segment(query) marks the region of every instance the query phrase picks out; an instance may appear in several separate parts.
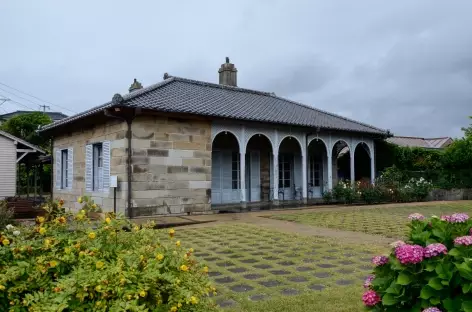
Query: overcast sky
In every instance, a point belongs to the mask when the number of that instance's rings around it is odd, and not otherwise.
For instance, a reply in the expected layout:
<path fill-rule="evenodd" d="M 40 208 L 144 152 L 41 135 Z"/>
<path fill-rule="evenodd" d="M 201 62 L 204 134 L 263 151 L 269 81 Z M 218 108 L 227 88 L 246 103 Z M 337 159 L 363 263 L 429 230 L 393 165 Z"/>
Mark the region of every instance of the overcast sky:
<path fill-rule="evenodd" d="M 472 0 L 441 1 L 421 0 L 380 1 L 376 0 L 251 0 L 223 1 L 219 0 L 127 1 L 110 0 L 54 1 L 38 0 L 34 1 L 0 0 L 0 98 L 7 97 L 13 100 L 0 106 L 0 113 L 28 107 L 36 109 L 41 102 L 11 89 L 7 85 L 52 103 L 51 110 L 72 114 L 109 101 L 115 92 L 125 93 L 134 77 L 147 86 L 160 81 L 164 73 L 211 82 L 218 82 L 217 70 L 227 55 L 238 69 L 238 86 L 268 91 L 322 109 L 390 130 L 397 135 L 433 137 L 440 136 L 462 136 L 460 128 L 469 124 L 468 116 L 472 114 Z"/>

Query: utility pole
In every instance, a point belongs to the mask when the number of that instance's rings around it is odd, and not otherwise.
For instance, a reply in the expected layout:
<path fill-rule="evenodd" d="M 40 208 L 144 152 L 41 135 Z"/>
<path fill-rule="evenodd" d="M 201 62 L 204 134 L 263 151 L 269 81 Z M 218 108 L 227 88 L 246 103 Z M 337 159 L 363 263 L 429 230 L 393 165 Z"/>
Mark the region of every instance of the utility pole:
<path fill-rule="evenodd" d="M 39 105 L 40 109 L 42 108 L 43 112 L 47 111 L 46 110 L 46 107 L 49 111 L 50 107 L 51 106 L 43 105 Z"/>
<path fill-rule="evenodd" d="M 8 98 L 0 98 L 0 106 L 6 102 L 11 100 Z"/>

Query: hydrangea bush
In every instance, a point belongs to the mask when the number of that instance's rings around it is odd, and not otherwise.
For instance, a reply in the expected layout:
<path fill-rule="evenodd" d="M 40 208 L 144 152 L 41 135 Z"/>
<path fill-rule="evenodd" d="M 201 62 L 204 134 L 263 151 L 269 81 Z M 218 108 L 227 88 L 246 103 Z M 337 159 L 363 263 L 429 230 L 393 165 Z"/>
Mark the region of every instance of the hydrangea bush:
<path fill-rule="evenodd" d="M 142 226 L 135 225 L 123 218 L 108 218 L 98 221 L 90 221 L 83 210 L 76 215 L 58 214 L 50 221 L 45 217 L 38 217 L 35 225 L 24 227 L 7 226 L 0 234 L 0 311 L 143 311 L 212 311 L 216 308 L 209 298 L 209 294 L 216 291 L 208 281 L 208 268 L 198 263 L 193 255 L 194 250 L 184 248 L 178 238 L 178 233 L 172 229 L 164 234 L 155 230 L 153 224 Z"/>
<path fill-rule="evenodd" d="M 368 276 L 364 284 L 365 292 L 362 298 L 367 310 L 374 311 L 395 311 L 442 312 L 472 311 L 472 221 L 467 214 L 459 213 L 448 216 L 426 218 L 420 214 L 416 213 L 409 216 L 410 224 L 410 234 L 407 242 L 398 241 L 391 244 L 392 250 L 389 256 L 377 256 L 372 259 L 374 270 L 373 275 Z"/>

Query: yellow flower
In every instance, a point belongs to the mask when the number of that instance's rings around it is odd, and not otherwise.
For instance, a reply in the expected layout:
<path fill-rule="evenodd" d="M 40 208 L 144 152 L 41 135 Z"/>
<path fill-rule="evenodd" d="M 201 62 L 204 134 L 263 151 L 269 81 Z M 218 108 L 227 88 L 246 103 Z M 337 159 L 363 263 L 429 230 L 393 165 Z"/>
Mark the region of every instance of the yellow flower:
<path fill-rule="evenodd" d="M 194 297 L 196 296 L 191 296 L 190 300 L 192 304 L 197 304 L 199 302 L 198 298 Z"/>
<path fill-rule="evenodd" d="M 64 247 L 64 251 L 66 254 L 70 254 L 71 252 L 71 248 L 67 247 L 65 249 Z"/>
<path fill-rule="evenodd" d="M 77 203 L 82 203 L 83 201 L 82 197 L 78 197 L 77 201 L 79 202 Z"/>
<path fill-rule="evenodd" d="M 138 232 L 140 230 L 139 226 L 135 226 L 134 229 L 134 231 Z"/>
<path fill-rule="evenodd" d="M 103 264 L 105 263 L 101 261 L 97 261 L 96 264 L 96 268 L 99 269 L 103 268 L 105 264 Z"/>
<path fill-rule="evenodd" d="M 147 294 L 145 290 L 141 290 L 139 294 L 140 296 L 144 298 Z"/>
<path fill-rule="evenodd" d="M 59 223 L 64 224 L 65 224 L 67 220 L 66 219 L 66 218 L 62 216 L 63 217 L 59 217 L 58 219 Z"/>
<path fill-rule="evenodd" d="M 190 253 L 193 253 L 194 251 L 193 247 L 192 249 L 191 247 L 189 250 Z"/>
<path fill-rule="evenodd" d="M 95 209 L 97 208 L 97 204 L 93 203 L 95 204 L 92 204 L 92 208 Z"/>
<path fill-rule="evenodd" d="M 140 255 L 140 261 L 144 261 L 144 255 Z"/>
<path fill-rule="evenodd" d="M 180 270 L 185 272 L 188 271 L 188 267 L 185 265 L 181 265 L 180 268 Z"/>
<path fill-rule="evenodd" d="M 101 301 L 97 301 L 96 304 L 96 306 L 101 306 Z"/>
<path fill-rule="evenodd" d="M 90 232 L 88 235 L 89 238 L 91 239 L 95 239 L 96 235 L 94 232 Z"/>
<path fill-rule="evenodd" d="M 40 224 L 45 222 L 45 218 L 41 216 L 37 218 L 37 220 Z"/>
<path fill-rule="evenodd" d="M 206 265 L 203 269 L 204 274 L 205 273 L 208 273 L 209 271 L 208 267 Z"/>
<path fill-rule="evenodd" d="M 132 299 L 132 296 L 131 295 L 127 295 L 127 299 L 130 300 Z"/>
<path fill-rule="evenodd" d="M 3 285 L 0 285 L 0 290 L 2 291 L 6 289 L 7 288 Z"/>
<path fill-rule="evenodd" d="M 177 247 L 180 247 L 181 243 L 180 241 L 177 241 L 176 244 Z"/>
<path fill-rule="evenodd" d="M 54 260 L 53 260 L 49 262 L 50 267 L 53 268 L 57 266 L 57 262 Z"/>
<path fill-rule="evenodd" d="M 3 238 L 2 244 L 5 245 L 5 246 L 10 244 L 10 242 L 6 237 L 4 240 Z"/>
<path fill-rule="evenodd" d="M 95 291 L 100 292 L 101 291 L 101 287 L 102 286 L 98 285 L 95 287 Z"/>
<path fill-rule="evenodd" d="M 156 259 L 160 261 L 164 258 L 164 255 L 160 254 L 157 254 Z"/>
<path fill-rule="evenodd" d="M 43 235 L 46 233 L 46 229 L 43 227 L 42 226 L 39 230 L 39 232 L 42 236 Z"/>
<path fill-rule="evenodd" d="M 111 222 L 111 220 L 108 216 L 105 220 L 107 224 L 110 224 Z"/>
<path fill-rule="evenodd" d="M 183 305 L 179 302 L 177 306 L 179 307 L 177 308 L 181 308 L 182 306 Z"/>
<path fill-rule="evenodd" d="M 175 306 L 174 306 L 173 307 L 172 306 L 170 310 L 171 312 L 175 312 L 179 309 Z"/>
<path fill-rule="evenodd" d="M 126 279 L 122 278 L 120 280 L 120 284 L 124 285 L 126 283 Z"/>
<path fill-rule="evenodd" d="M 174 229 L 170 229 L 169 232 L 170 237 L 173 237 L 175 233 L 175 230 Z"/>

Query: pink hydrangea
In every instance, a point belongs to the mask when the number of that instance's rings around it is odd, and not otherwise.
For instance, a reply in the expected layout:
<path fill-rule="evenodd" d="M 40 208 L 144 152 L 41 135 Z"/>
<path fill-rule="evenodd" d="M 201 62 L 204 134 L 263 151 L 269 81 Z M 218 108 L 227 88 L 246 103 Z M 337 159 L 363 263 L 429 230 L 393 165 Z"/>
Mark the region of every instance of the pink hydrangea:
<path fill-rule="evenodd" d="M 440 220 L 449 222 L 451 218 L 451 216 L 445 215 L 444 215 L 440 217 Z"/>
<path fill-rule="evenodd" d="M 413 221 L 414 220 L 423 220 L 425 218 L 422 214 L 416 213 L 412 213 L 414 214 L 410 214 L 408 217 L 409 219 Z"/>
<path fill-rule="evenodd" d="M 469 216 L 467 214 L 463 213 L 456 213 L 452 215 L 451 214 L 449 222 L 454 223 L 461 223 L 466 222 L 469 218 Z"/>
<path fill-rule="evenodd" d="M 447 254 L 447 247 L 444 245 L 440 243 L 435 243 L 429 245 L 424 248 L 424 256 L 425 258 L 429 258 L 437 256 L 441 254 Z"/>
<path fill-rule="evenodd" d="M 472 245 L 472 236 L 461 236 L 463 237 L 458 237 L 455 239 L 454 240 L 454 244 L 457 245 L 462 245 L 467 246 Z"/>
<path fill-rule="evenodd" d="M 375 278 L 375 275 L 369 275 L 365 280 L 363 285 L 365 289 L 366 288 L 370 288 L 372 286 L 372 282 Z"/>
<path fill-rule="evenodd" d="M 379 295 L 374 291 L 372 290 L 368 290 L 363 294 L 362 299 L 364 303 L 364 305 L 370 307 L 374 306 L 381 301 L 381 299 Z"/>
<path fill-rule="evenodd" d="M 435 307 L 430 307 L 425 309 L 421 312 L 442 312 L 441 310 Z"/>
<path fill-rule="evenodd" d="M 387 263 L 388 263 L 388 257 L 384 256 L 374 256 L 372 259 L 372 263 L 376 266 L 381 266 Z"/>
<path fill-rule="evenodd" d="M 397 247 L 395 250 L 395 254 L 397 258 L 400 262 L 402 264 L 413 264 L 420 263 L 423 259 L 424 254 L 423 247 L 418 245 L 404 245 Z"/>
<path fill-rule="evenodd" d="M 393 248 L 397 248 L 398 247 L 407 244 L 404 241 L 400 240 L 393 242 L 389 245 L 392 246 Z"/>

